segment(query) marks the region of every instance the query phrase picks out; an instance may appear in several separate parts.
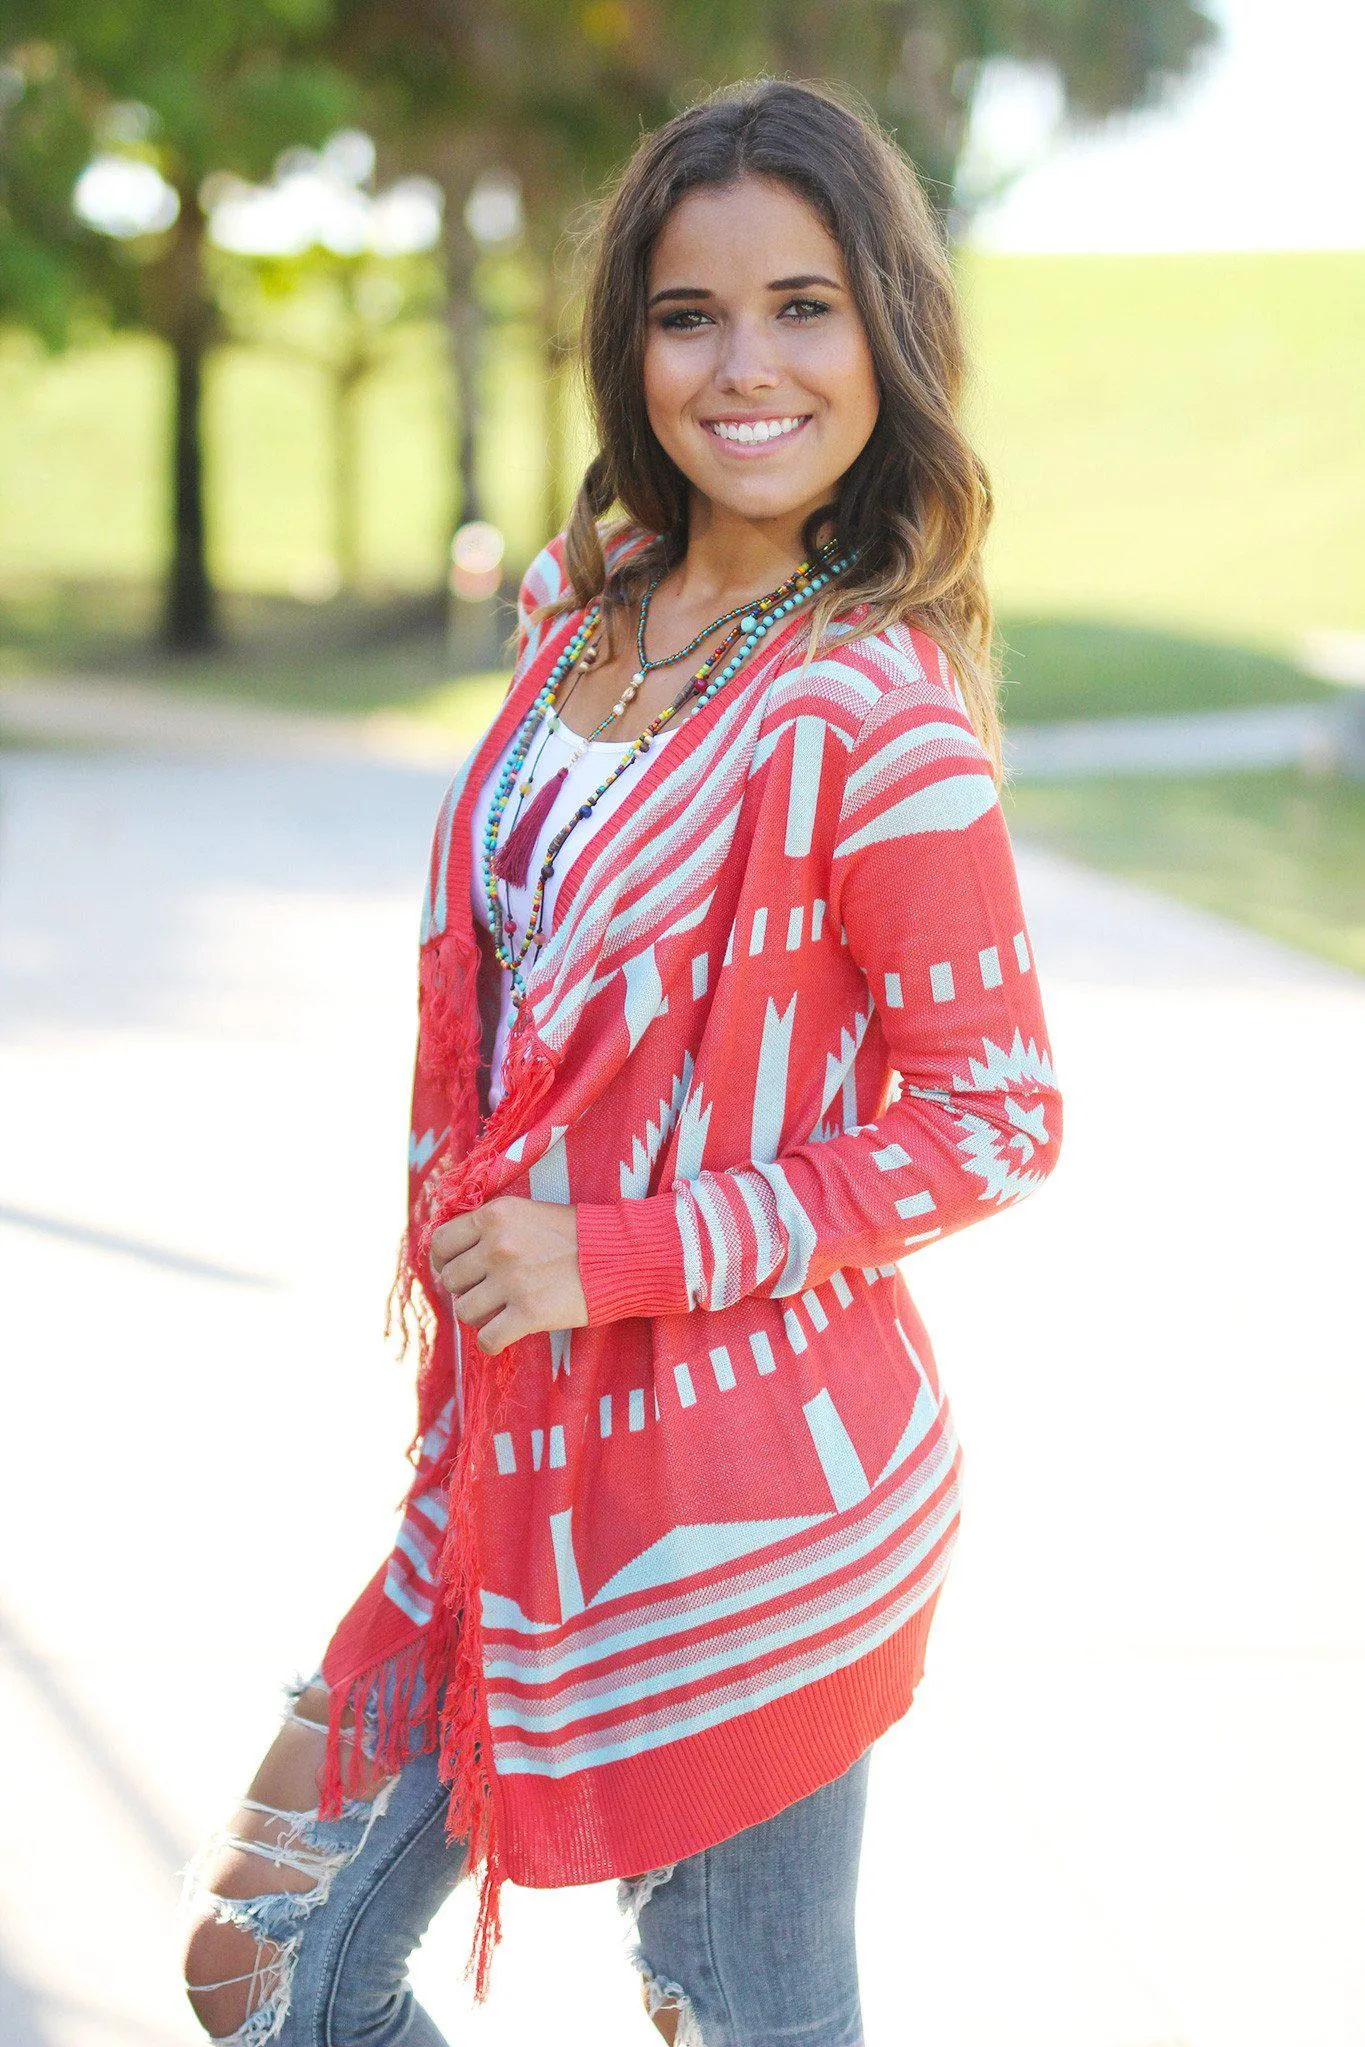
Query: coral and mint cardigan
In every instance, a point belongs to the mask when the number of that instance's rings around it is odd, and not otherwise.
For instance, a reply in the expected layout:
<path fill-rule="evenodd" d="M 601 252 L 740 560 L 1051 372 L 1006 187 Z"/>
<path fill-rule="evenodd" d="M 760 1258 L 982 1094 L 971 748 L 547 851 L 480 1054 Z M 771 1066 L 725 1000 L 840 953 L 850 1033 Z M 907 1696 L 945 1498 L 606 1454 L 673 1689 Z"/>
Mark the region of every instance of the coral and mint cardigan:
<path fill-rule="evenodd" d="M 567 860 L 552 936 L 536 958 L 504 1066 L 505 1098 L 487 1118 L 478 1091 L 480 942 L 471 912 L 471 813 L 489 771 L 582 615 L 531 625 L 528 609 L 561 591 L 561 541 L 534 563 L 522 592 L 522 645 L 507 699 L 447 792 L 437 823 L 426 896 L 405 1287 L 424 1331 L 414 1478 L 394 1550 L 338 1629 L 323 1664 L 334 1706 L 327 1799 L 342 1794 L 341 1713 L 370 1703 L 390 1763 L 439 1738 L 452 1793 L 449 1824 L 484 1875 L 473 1965 L 485 1994 L 501 1878 L 547 1887 L 639 1874 L 712 1846 L 833 1780 L 909 1708 L 958 1527 L 961 1450 L 905 1268 L 923 1247 L 1028 1195 L 1056 1163 L 1062 1123 L 1036 972 L 997 788 L 945 655 L 909 625 L 836 641 L 808 663 L 802 615 L 778 629 L 725 689 L 630 769 L 636 784 L 606 828 Z M 421 1275 L 433 1223 L 504 1193 L 575 1206 L 587 1325 L 531 1336 L 490 1358 Z"/>

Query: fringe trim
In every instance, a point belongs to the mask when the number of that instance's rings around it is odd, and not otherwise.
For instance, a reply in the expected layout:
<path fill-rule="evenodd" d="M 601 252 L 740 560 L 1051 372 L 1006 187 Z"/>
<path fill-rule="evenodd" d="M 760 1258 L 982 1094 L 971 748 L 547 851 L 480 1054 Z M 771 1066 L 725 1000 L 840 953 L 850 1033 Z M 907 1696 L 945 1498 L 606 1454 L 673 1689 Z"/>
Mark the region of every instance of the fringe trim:
<path fill-rule="evenodd" d="M 438 1460 L 437 1479 L 449 1465 L 448 1520 L 437 1572 L 441 1613 L 441 1656 L 449 1645 L 449 1680 L 441 1722 L 440 1776 L 452 1786 L 446 1837 L 467 1842 L 466 1869 L 481 1871 L 478 1912 L 466 1976 L 474 1972 L 476 2004 L 487 1996 L 493 1950 L 501 1936 L 500 1890 L 504 1877 L 496 1773 L 486 1696 L 481 1615 L 482 1558 L 480 1541 L 482 1476 L 494 1432 L 502 1416 L 529 1338 L 511 1344 L 495 1355 L 484 1354 L 476 1340 L 464 1344 L 464 1424 L 453 1453 Z M 431 1221 L 420 1231 L 419 1256 L 425 1270 L 433 1231 L 440 1222 L 480 1205 L 507 1144 L 518 1133 L 553 1084 L 557 1062 L 536 1033 L 529 1012 L 522 1007 L 503 1069 L 506 1092 L 471 1150 L 436 1179 Z"/>
<path fill-rule="evenodd" d="M 386 1304 L 383 1334 L 387 1343 L 397 1335 L 397 1357 L 401 1362 L 415 1342 L 417 1355 L 417 1423 L 406 1453 L 410 1465 L 418 1465 L 422 1442 L 442 1402 L 437 1397 L 433 1364 L 439 1332 L 439 1315 L 422 1282 L 412 1255 L 412 1229 L 410 1223 L 400 1240 L 395 1273 Z"/>
<path fill-rule="evenodd" d="M 419 1716 L 413 1713 L 413 1698 L 419 1677 L 424 1676 L 428 1644 L 424 1637 L 365 1668 L 330 1693 L 328 1725 L 318 1807 L 319 1819 L 339 1818 L 346 1799 L 364 1796 L 366 1757 L 381 1769 L 396 1774 L 413 1753 L 411 1738 L 414 1728 L 422 1729 L 425 1749 L 435 1746 L 438 1691 L 429 1692 Z M 343 1763 L 341 1751 L 342 1721 L 349 1709 L 352 1719 L 352 1741 L 348 1759 Z M 367 1752 L 360 1739 L 369 1721 L 377 1728 L 374 1748 Z M 389 1674 L 395 1678 L 390 1696 Z"/>
<path fill-rule="evenodd" d="M 440 939 L 424 947 L 419 965 L 419 1011 L 418 1066 L 424 1074 L 441 1082 L 446 1089 L 452 1135 L 470 1136 L 478 1127 L 480 1112 L 476 1077 L 482 1054 L 482 1026 L 477 996 L 480 956 L 466 910 L 451 923 Z"/>
<path fill-rule="evenodd" d="M 537 1033 L 527 1004 L 518 1010 L 503 1068 L 504 1095 L 482 1129 L 478 1084 L 483 1028 L 477 995 L 481 951 L 462 900 L 441 935 L 423 947 L 419 967 L 418 1076 L 442 1090 L 448 1111 L 449 1140 L 426 1174 L 410 1183 L 409 1216 L 386 1315 L 386 1336 L 398 1329 L 401 1355 L 415 1336 L 418 1347 L 418 1425 L 408 1455 L 419 1466 L 409 1494 L 447 1487 L 448 1519 L 438 1564 L 436 1609 L 418 1641 L 353 1676 L 332 1694 L 320 1810 L 330 1814 L 359 1781 L 364 1759 L 360 1737 L 367 1711 L 379 1728 L 374 1758 L 381 1768 L 401 1769 L 417 1728 L 427 1748 L 439 1741 L 441 1779 L 451 1785 L 446 1837 L 467 1842 L 466 1869 L 481 1872 L 476 1927 L 466 1975 L 475 1974 L 475 2002 L 487 1996 L 492 1953 L 501 1935 L 500 1888 L 504 1878 L 497 1784 L 483 1666 L 480 1539 L 481 1477 L 495 1428 L 517 1372 L 523 1342 L 489 1357 L 474 1340 L 463 1344 L 463 1427 L 455 1428 L 432 1469 L 420 1470 L 420 1443 L 454 1389 L 454 1319 L 428 1289 L 430 1243 L 438 1224 L 481 1205 L 510 1144 L 552 1086 L 558 1062 Z M 340 1721 L 349 1706 L 356 1731 L 348 1770 L 342 1771 Z M 418 1677 L 426 1682 L 422 1706 L 413 1714 Z"/>
<path fill-rule="evenodd" d="M 465 1974 L 475 1973 L 475 2003 L 486 1997 L 493 1949 L 501 1936 L 500 1889 L 504 1877 L 492 1737 L 487 1708 L 481 1617 L 482 1562 L 479 1539 L 483 1449 L 490 1437 L 493 1409 L 500 1407 L 514 1375 L 519 1345 L 512 1345 L 475 1371 L 467 1371 L 465 1381 L 465 1424 L 449 1492 L 449 1518 L 438 1569 L 444 1635 L 453 1640 L 449 1682 L 440 1724 L 440 1776 L 452 1786 L 446 1825 L 447 1838 L 466 1841 L 467 1868 L 479 1872 L 479 1899 L 473 1943 Z"/>
<path fill-rule="evenodd" d="M 419 962 L 418 1076 L 436 1082 L 445 1100 L 449 1136 L 444 1151 L 445 1159 L 463 1159 L 475 1144 L 481 1117 L 477 1078 L 482 1052 L 482 1030 L 477 993 L 481 954 L 467 916 L 457 915 L 438 939 L 423 947 Z M 438 1189 L 451 1170 L 430 1169 L 410 1180 L 408 1222 L 400 1245 L 395 1276 L 386 1307 L 385 1339 L 398 1335 L 398 1357 L 404 1358 L 415 1340 L 417 1351 L 417 1424 L 406 1454 L 415 1465 L 424 1435 L 453 1390 L 453 1357 L 437 1362 L 442 1311 L 427 1289 L 428 1255 Z"/>
<path fill-rule="evenodd" d="M 415 1475 L 412 1493 L 447 1487 L 448 1519 L 437 1568 L 437 1607 L 420 1641 L 358 1673 L 331 1696 L 320 1811 L 330 1817 L 360 1780 L 362 1752 L 359 1737 L 367 1710 L 379 1727 L 373 1759 L 384 1769 L 401 1769 L 417 1729 L 427 1749 L 439 1742 L 440 1779 L 451 1786 L 445 1836 L 466 1843 L 466 1871 L 478 1874 L 479 1902 L 466 1976 L 474 1975 L 474 2002 L 487 1999 L 493 1951 L 501 1937 L 500 1890 L 505 1878 L 494 1751 L 487 1707 L 481 1610 L 482 1558 L 480 1545 L 482 1472 L 529 1339 L 512 1343 L 495 1356 L 482 1352 L 472 1331 L 464 1351 L 463 1420 L 430 1470 Z M 444 1164 L 419 1187 L 390 1298 L 388 1324 L 419 1340 L 418 1425 L 410 1457 L 452 1390 L 453 1362 L 425 1283 L 432 1233 L 443 1222 L 483 1202 L 507 1146 L 526 1124 L 553 1084 L 558 1062 L 539 1036 L 525 1005 L 518 1014 L 503 1069 L 505 1094 L 472 1144 L 463 1140 L 478 1124 L 477 1094 L 469 1121 L 469 1078 L 482 1045 L 465 1026 L 475 1004 L 457 999 L 468 943 L 457 937 L 433 969 L 424 960 L 418 1063 L 450 1072 L 451 1138 Z M 357 1731 L 347 1770 L 342 1767 L 339 1723 L 348 1705 Z M 418 1676 L 426 1685 L 422 1707 L 413 1713 Z"/>
<path fill-rule="evenodd" d="M 518 1015 L 502 1068 L 505 1093 L 470 1148 L 457 1158 L 453 1143 L 446 1151 L 447 1162 L 433 1176 L 429 1220 L 418 1230 L 417 1271 L 427 1271 L 431 1236 L 440 1223 L 481 1204 L 508 1144 L 522 1131 L 553 1083 L 558 1061 L 538 1035 L 528 1008 L 524 1004 Z"/>

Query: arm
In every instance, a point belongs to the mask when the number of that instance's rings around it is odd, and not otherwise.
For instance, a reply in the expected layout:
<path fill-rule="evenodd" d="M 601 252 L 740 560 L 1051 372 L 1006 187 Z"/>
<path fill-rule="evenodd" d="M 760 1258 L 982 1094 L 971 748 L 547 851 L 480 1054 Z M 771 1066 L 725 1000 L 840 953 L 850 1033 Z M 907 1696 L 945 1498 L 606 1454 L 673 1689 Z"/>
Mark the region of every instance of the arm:
<path fill-rule="evenodd" d="M 700 1175 L 644 1200 L 577 1205 L 578 1257 L 589 1323 L 726 1306 L 750 1292 L 782 1297 L 818 1284 L 840 1267 L 895 1262 L 917 1245 L 954 1232 L 1029 1194 L 1054 1166 L 1060 1141 L 1061 1113 L 1010 843 L 985 754 L 955 703 L 926 700 L 923 688 L 896 687 L 875 703 L 847 756 L 831 867 L 829 915 L 867 978 L 869 1001 L 890 1049 L 892 1098 L 872 1122 L 784 1150 L 776 1160 Z"/>

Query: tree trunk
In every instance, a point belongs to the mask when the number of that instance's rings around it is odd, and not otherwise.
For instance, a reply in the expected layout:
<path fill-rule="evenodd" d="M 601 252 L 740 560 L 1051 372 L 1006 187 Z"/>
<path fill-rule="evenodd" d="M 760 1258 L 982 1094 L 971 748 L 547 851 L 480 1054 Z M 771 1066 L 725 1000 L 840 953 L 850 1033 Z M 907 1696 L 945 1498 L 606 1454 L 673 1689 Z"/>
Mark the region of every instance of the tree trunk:
<path fill-rule="evenodd" d="M 473 287 L 473 271 L 476 252 L 463 222 L 463 208 L 467 193 L 462 181 L 448 185 L 445 194 L 445 274 L 448 341 L 456 412 L 454 454 L 456 495 L 451 528 L 483 516 L 478 476 L 480 412 L 478 387 L 482 322 Z"/>
<path fill-rule="evenodd" d="M 543 532 L 546 539 L 558 533 L 568 513 L 571 494 L 568 476 L 567 393 L 565 388 L 570 357 L 561 337 L 562 313 L 552 283 L 547 289 L 541 311 L 543 369 L 545 384 L 545 443 Z"/>
<path fill-rule="evenodd" d="M 362 379 L 361 369 L 350 363 L 332 374 L 333 408 L 333 553 L 339 588 L 350 593 L 357 588 L 360 580 L 358 427 L 357 402 Z"/>
<path fill-rule="evenodd" d="M 478 381 L 482 321 L 467 278 L 458 296 L 452 293 L 449 314 L 451 353 L 457 407 L 456 468 L 457 494 L 456 525 L 483 518 L 478 469 L 480 429 Z"/>
<path fill-rule="evenodd" d="M 357 306 L 354 265 L 346 266 L 341 279 L 343 331 L 341 359 L 332 373 L 332 477 L 333 491 L 332 550 L 340 588 L 349 592 L 358 588 L 361 578 L 360 510 L 360 434 L 359 401 L 369 362 L 366 331 Z"/>
<path fill-rule="evenodd" d="M 170 563 L 164 603 L 163 636 L 172 649 L 189 652 L 207 650 L 219 642 L 217 603 L 208 568 L 202 424 L 203 371 L 211 333 L 212 314 L 203 273 L 204 218 L 193 191 L 180 192 L 180 210 L 163 273 L 165 330 L 173 358 L 172 526 Z"/>
<path fill-rule="evenodd" d="M 458 179 L 445 185 L 446 231 L 444 241 L 447 333 L 455 413 L 452 451 L 455 489 L 451 515 L 451 539 L 460 525 L 483 517 L 478 471 L 480 428 L 479 384 L 481 316 L 473 291 L 474 246 L 462 222 L 467 185 Z M 449 581 L 450 547 L 447 548 L 445 584 L 446 626 L 453 649 L 465 622 Z"/>

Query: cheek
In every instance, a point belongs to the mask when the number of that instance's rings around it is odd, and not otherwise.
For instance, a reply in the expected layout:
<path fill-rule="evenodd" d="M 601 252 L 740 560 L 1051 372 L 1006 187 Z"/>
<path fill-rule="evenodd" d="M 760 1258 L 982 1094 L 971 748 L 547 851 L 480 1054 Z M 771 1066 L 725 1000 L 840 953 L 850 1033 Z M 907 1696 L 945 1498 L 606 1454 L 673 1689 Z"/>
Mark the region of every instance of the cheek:
<path fill-rule="evenodd" d="M 676 432 L 678 415 L 691 394 L 695 377 L 689 373 L 689 367 L 662 337 L 653 337 L 646 345 L 643 368 L 644 397 L 651 424 L 662 440 Z"/>
<path fill-rule="evenodd" d="M 837 348 L 832 350 L 827 367 L 829 390 L 845 425 L 851 431 L 869 432 L 879 409 L 879 398 L 874 367 L 865 339 L 860 335 L 845 337 Z"/>

